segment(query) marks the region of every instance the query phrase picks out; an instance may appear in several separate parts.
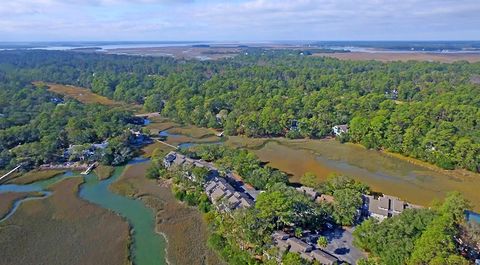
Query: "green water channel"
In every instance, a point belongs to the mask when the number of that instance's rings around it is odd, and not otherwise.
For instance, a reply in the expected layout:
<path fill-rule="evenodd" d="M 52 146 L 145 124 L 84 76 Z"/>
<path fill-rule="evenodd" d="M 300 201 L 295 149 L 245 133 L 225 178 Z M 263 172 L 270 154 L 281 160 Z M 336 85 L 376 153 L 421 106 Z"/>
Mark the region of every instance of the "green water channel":
<path fill-rule="evenodd" d="M 125 218 L 129 223 L 133 233 L 132 243 L 130 247 L 130 252 L 131 258 L 135 265 L 160 265 L 167 264 L 166 259 L 166 248 L 167 242 L 163 236 L 155 232 L 155 217 L 153 211 L 145 206 L 142 201 L 133 199 L 116 194 L 110 191 L 108 187 L 119 178 L 125 168 L 124 166 L 116 167 L 112 176 L 108 179 L 100 181 L 94 173 L 85 176 L 85 183 L 80 186 L 79 197 L 116 213 Z M 24 185 L 8 184 L 0 185 L 0 193 L 5 192 L 40 192 L 44 196 L 30 197 L 17 201 L 8 215 L 4 217 L 1 221 L 8 219 L 21 205 L 22 202 L 35 199 L 42 199 L 51 196 L 52 192 L 48 190 L 48 187 L 63 179 L 70 177 L 79 176 L 72 172 L 68 172 L 47 180 L 40 181 L 30 184 Z M 147 162 L 144 160 L 134 159 L 131 163 L 142 163 Z"/>
<path fill-rule="evenodd" d="M 93 174 L 85 176 L 85 182 L 80 188 L 79 196 L 83 199 L 98 205 L 104 208 L 109 209 L 125 218 L 129 223 L 133 231 L 133 239 L 130 251 L 134 264 L 139 265 L 157 265 L 166 264 L 166 241 L 164 237 L 155 232 L 155 217 L 153 211 L 145 206 L 140 200 L 136 200 L 113 193 L 108 189 L 109 185 L 116 181 L 123 171 L 125 167 L 117 167 L 112 175 L 109 179 L 101 181 Z"/>

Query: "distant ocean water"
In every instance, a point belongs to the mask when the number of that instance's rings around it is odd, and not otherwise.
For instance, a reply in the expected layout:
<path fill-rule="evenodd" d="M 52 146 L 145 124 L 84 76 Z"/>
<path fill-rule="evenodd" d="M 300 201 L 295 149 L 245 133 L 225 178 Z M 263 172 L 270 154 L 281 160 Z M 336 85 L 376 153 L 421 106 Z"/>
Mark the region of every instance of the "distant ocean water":
<path fill-rule="evenodd" d="M 306 48 L 323 48 L 337 50 L 345 50 L 353 52 L 382 53 L 480 53 L 480 41 L 281 41 L 261 42 L 213 41 L 84 41 L 86 42 L 79 41 L 75 42 L 0 42 L 0 50 L 27 49 L 62 50 L 85 49 L 96 49 L 100 51 L 105 50 L 127 48 L 150 48 L 176 46 L 207 45 L 233 45 L 251 44 L 258 47 L 266 47 L 274 45 L 285 45 L 295 47 L 302 46 Z"/>
<path fill-rule="evenodd" d="M 29 43 L 25 42 L 19 43 L 0 42 L 0 50 L 30 49 L 55 50 L 63 50 L 86 49 L 90 49 L 105 50 L 109 49 L 132 48 L 153 48 L 158 47 L 181 46 L 186 46 L 202 44 L 209 44 L 209 42 L 203 42 L 200 41 L 196 42 L 50 42 L 33 42 Z"/>

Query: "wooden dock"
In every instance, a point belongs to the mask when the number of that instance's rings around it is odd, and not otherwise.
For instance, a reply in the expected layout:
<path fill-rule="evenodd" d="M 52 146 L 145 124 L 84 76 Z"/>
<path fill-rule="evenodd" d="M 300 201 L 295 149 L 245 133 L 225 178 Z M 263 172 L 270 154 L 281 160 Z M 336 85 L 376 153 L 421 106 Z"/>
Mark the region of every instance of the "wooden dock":
<path fill-rule="evenodd" d="M 19 164 L 18 166 L 13 169 L 5 174 L 1 177 L 0 176 L 0 181 L 7 177 L 13 173 L 21 167 Z"/>
<path fill-rule="evenodd" d="M 175 149 L 177 150 L 180 148 L 177 146 L 175 146 L 167 143 L 156 138 L 155 139 L 155 140 L 165 145 Z"/>
<path fill-rule="evenodd" d="M 97 163 L 93 163 L 93 164 L 89 166 L 86 170 L 80 173 L 82 175 L 88 175 L 91 171 L 92 170 L 97 166 Z"/>

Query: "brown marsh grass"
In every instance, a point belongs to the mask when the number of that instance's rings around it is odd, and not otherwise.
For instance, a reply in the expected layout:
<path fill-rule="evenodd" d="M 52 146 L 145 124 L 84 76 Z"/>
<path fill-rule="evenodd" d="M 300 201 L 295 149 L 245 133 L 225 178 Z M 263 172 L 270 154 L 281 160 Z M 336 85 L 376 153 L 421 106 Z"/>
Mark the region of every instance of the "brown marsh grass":
<path fill-rule="evenodd" d="M 0 249 L 2 249 L 1 265 L 32 264 L 67 264 L 71 265 L 100 264 L 110 265 L 128 264 L 129 225 L 119 216 L 109 211 L 77 198 L 78 186 L 83 182 L 83 178 L 69 178 L 61 181 L 51 187 L 53 193 L 50 197 L 40 200 L 27 201 L 8 219 L 0 224 Z"/>

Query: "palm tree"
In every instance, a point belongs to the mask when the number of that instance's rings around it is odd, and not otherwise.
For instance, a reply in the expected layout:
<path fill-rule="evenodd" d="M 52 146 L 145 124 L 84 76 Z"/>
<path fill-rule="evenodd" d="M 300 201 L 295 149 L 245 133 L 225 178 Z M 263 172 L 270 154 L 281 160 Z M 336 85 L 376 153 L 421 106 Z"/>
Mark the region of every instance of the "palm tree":
<path fill-rule="evenodd" d="M 324 236 L 320 236 L 317 241 L 317 246 L 320 248 L 324 248 L 328 246 L 328 239 Z"/>

